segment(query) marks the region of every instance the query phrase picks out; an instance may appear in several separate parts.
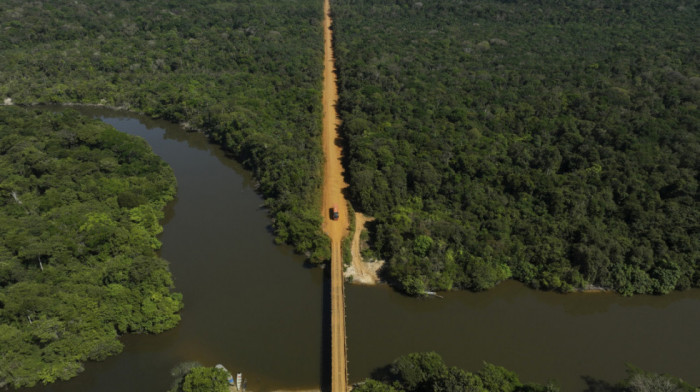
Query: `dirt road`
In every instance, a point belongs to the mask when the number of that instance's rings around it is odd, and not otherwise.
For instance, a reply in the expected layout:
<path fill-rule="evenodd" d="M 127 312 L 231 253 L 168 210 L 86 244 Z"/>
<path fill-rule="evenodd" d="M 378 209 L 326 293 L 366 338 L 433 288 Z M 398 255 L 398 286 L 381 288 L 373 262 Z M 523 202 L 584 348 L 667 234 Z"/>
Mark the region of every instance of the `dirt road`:
<path fill-rule="evenodd" d="M 322 141 L 325 158 L 322 208 L 323 222 L 323 230 L 331 238 L 332 253 L 330 266 L 331 286 L 331 329 L 332 340 L 331 345 L 332 365 L 331 386 L 332 392 L 347 392 L 347 367 L 343 269 L 341 246 L 343 237 L 347 235 L 349 223 L 347 207 L 347 203 L 341 191 L 347 186 L 343 177 L 343 168 L 340 160 L 342 151 L 335 141 L 338 139 L 337 128 L 340 122 L 336 113 L 335 104 L 338 97 L 333 55 L 330 10 L 329 0 L 324 0 L 324 66 L 323 89 L 323 134 Z M 337 206 L 339 213 L 339 220 L 331 220 L 330 210 L 333 206 Z"/>

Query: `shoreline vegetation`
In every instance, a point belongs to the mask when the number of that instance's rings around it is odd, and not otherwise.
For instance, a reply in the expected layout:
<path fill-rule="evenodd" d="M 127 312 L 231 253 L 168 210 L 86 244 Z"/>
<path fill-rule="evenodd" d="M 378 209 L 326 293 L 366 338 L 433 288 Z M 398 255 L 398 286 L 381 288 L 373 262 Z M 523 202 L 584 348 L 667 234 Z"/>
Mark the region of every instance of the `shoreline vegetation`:
<path fill-rule="evenodd" d="M 172 171 L 142 139 L 124 134 L 97 120 L 90 119 L 70 110 L 59 113 L 13 106 L 0 106 L 0 263 L 0 345 L 4 348 L 0 361 L 0 387 L 11 386 L 15 388 L 69 379 L 81 372 L 85 361 L 100 360 L 120 352 L 123 346 L 117 337 L 127 333 L 158 333 L 173 327 L 179 322 L 182 296 L 174 291 L 168 263 L 155 254 L 161 244 L 156 237 L 162 230 L 163 207 L 175 197 L 176 180 Z"/>
<path fill-rule="evenodd" d="M 700 240 L 697 235 L 700 210 L 698 183 L 700 164 L 700 81 L 695 43 L 697 11 L 678 0 L 634 2 L 543 1 L 536 4 L 518 2 L 441 0 L 430 2 L 407 2 L 399 0 L 334 1 L 334 40 L 340 97 L 338 104 L 350 201 L 357 211 L 376 217 L 369 241 L 378 259 L 386 259 L 386 280 L 403 292 L 413 296 L 427 291 L 486 290 L 507 279 L 515 279 L 537 289 L 567 292 L 599 288 L 625 295 L 666 293 L 700 286 Z"/>
<path fill-rule="evenodd" d="M 556 392 L 560 390 L 555 381 L 550 381 L 545 384 L 529 383 L 521 382 L 517 374 L 505 368 L 484 362 L 482 370 L 473 373 L 454 367 L 448 367 L 438 353 L 432 352 L 406 354 L 400 357 L 391 364 L 376 370 L 370 378 L 354 386 L 353 392 L 408 392 L 431 391 L 466 391 L 481 392 L 498 391 L 521 392 Z M 685 382 L 681 379 L 670 375 L 645 371 L 627 364 L 627 377 L 620 381 L 612 383 L 587 376 L 583 377 L 588 387 L 585 391 L 594 392 L 648 392 L 657 391 L 680 392 L 696 392 L 700 389 Z"/>
<path fill-rule="evenodd" d="M 503 367 L 484 362 L 482 369 L 476 372 L 471 372 L 446 364 L 440 355 L 434 352 L 422 352 L 404 355 L 385 366 L 374 370 L 371 377 L 353 384 L 350 390 L 354 392 L 411 392 L 434 391 L 506 392 L 557 392 L 561 390 L 556 381 L 555 377 L 543 384 L 522 382 L 516 373 Z M 699 392 L 699 388 L 671 375 L 645 371 L 628 364 L 626 368 L 627 375 L 624 379 L 614 382 L 583 376 L 588 392 L 654 392 L 658 391 L 675 392 Z M 204 367 L 197 363 L 182 363 L 171 372 L 176 379 L 173 383 L 172 392 L 182 392 L 197 391 L 193 386 L 199 386 L 206 390 L 226 392 L 229 388 L 225 377 L 217 374 L 215 367 Z M 307 389 L 280 389 L 272 392 L 320 392 L 320 389 L 309 388 Z M 193 368 L 199 372 L 192 373 Z"/>
<path fill-rule="evenodd" d="M 233 376 L 224 368 L 220 368 L 216 366 L 206 367 L 197 362 L 184 362 L 179 364 L 171 370 L 171 375 L 174 379 L 168 392 L 228 392 L 237 391 L 233 386 L 229 385 L 228 379 Z"/>
<path fill-rule="evenodd" d="M 252 172 L 273 222 L 276 242 L 290 244 L 313 264 L 330 259 L 329 240 L 321 233 L 320 198 L 321 169 L 323 161 L 320 142 L 321 130 L 321 87 L 323 44 L 321 6 L 312 0 L 291 4 L 266 0 L 254 3 L 216 3 L 206 0 L 189 1 L 174 5 L 164 0 L 145 3 L 106 3 L 95 0 L 84 1 L 78 6 L 60 3 L 50 5 L 10 0 L 0 5 L 4 35 L 0 39 L 1 60 L 0 95 L 17 104 L 87 104 L 135 111 L 156 118 L 162 118 L 204 133 Z"/>

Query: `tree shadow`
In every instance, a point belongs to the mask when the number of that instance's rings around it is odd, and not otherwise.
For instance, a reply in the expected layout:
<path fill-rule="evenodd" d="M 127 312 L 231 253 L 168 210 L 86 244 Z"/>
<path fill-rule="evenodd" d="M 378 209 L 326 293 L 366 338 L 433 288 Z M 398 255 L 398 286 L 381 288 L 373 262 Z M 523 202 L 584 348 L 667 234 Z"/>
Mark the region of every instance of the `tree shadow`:
<path fill-rule="evenodd" d="M 334 139 L 334 144 L 342 149 L 340 158 L 343 169 L 343 178 L 346 184 L 350 184 L 347 167 L 348 169 L 350 162 L 350 158 L 348 153 L 349 149 L 349 145 L 346 139 L 343 135 L 344 130 L 342 122 L 338 127 L 337 131 L 339 135 Z M 348 201 L 353 202 L 350 197 L 349 191 L 349 187 L 346 187 L 341 190 L 344 196 Z"/>
<path fill-rule="evenodd" d="M 321 377 L 320 381 L 321 391 L 331 391 L 332 354 L 331 339 L 331 287 L 330 268 L 324 268 L 322 309 L 321 348 Z"/>
<path fill-rule="evenodd" d="M 610 383 L 610 382 L 594 378 L 593 376 L 584 375 L 582 378 L 587 386 L 584 392 L 625 392 L 625 389 L 619 386 Z"/>
<path fill-rule="evenodd" d="M 163 219 L 160 220 L 160 225 L 162 226 L 166 226 L 175 216 L 175 207 L 178 202 L 178 198 L 177 193 L 173 199 L 173 200 L 169 201 L 164 208 L 163 211 L 164 214 Z"/>
<path fill-rule="evenodd" d="M 384 365 L 386 366 L 379 367 L 373 370 L 370 374 L 370 378 L 379 381 L 389 384 L 396 380 L 395 379 L 391 372 L 391 365 Z"/>

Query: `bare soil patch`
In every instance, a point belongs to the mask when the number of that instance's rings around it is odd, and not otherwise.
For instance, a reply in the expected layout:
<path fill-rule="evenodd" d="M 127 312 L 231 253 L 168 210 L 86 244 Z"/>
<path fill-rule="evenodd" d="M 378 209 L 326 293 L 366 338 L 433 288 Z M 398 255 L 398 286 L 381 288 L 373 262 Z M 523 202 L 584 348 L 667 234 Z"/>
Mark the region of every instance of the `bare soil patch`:
<path fill-rule="evenodd" d="M 365 262 L 361 254 L 361 244 L 362 246 L 361 234 L 365 227 L 366 223 L 375 219 L 368 217 L 361 213 L 355 212 L 355 231 L 353 236 L 351 248 L 352 258 L 352 264 L 345 270 L 345 278 L 352 278 L 352 284 L 375 285 L 380 283 L 378 273 L 385 261 Z"/>

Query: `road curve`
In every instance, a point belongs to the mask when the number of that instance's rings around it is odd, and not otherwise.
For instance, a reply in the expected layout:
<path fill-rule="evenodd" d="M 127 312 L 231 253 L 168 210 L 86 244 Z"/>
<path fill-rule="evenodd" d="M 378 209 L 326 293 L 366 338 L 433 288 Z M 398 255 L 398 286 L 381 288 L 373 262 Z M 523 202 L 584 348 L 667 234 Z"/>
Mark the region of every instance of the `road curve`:
<path fill-rule="evenodd" d="M 343 177 L 343 168 L 341 162 L 342 149 L 336 142 L 338 138 L 337 129 L 340 123 L 337 115 L 335 106 L 338 96 L 333 54 L 330 9 L 329 0 L 324 0 L 324 50 L 323 101 L 323 132 L 322 141 L 325 158 L 322 206 L 323 224 L 323 230 L 330 237 L 332 253 L 330 267 L 331 291 L 331 357 L 332 363 L 331 392 L 347 392 L 347 364 L 343 267 L 341 247 L 343 237 L 348 234 L 349 221 L 346 201 L 341 190 L 347 186 Z M 339 211 L 339 220 L 331 220 L 330 210 L 335 205 Z"/>

